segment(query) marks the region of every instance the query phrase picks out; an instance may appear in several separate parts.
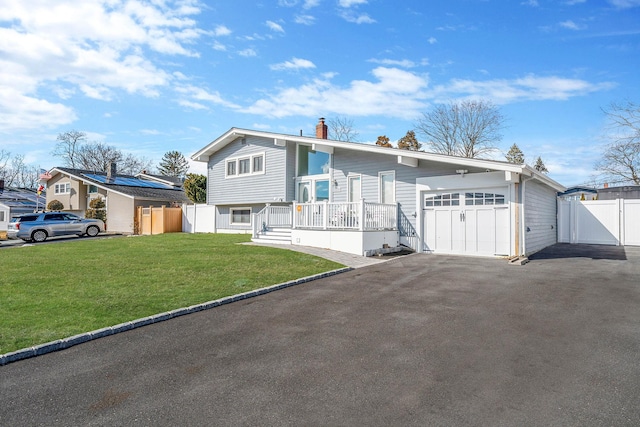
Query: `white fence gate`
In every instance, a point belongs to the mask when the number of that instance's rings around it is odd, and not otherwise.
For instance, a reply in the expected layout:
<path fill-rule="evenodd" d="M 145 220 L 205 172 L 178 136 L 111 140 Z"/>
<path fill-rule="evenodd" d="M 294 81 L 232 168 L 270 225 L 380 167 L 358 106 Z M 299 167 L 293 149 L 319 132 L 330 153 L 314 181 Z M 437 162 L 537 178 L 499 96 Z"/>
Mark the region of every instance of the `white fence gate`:
<path fill-rule="evenodd" d="M 562 243 L 575 243 L 621 245 L 640 245 L 640 200 L 634 199 L 618 199 L 614 200 L 578 201 L 558 200 L 558 240 Z"/>
<path fill-rule="evenodd" d="M 197 204 L 199 205 L 183 205 L 183 215 L 182 228 L 183 232 L 192 233 L 213 233 L 216 231 L 215 222 L 215 205 Z"/>

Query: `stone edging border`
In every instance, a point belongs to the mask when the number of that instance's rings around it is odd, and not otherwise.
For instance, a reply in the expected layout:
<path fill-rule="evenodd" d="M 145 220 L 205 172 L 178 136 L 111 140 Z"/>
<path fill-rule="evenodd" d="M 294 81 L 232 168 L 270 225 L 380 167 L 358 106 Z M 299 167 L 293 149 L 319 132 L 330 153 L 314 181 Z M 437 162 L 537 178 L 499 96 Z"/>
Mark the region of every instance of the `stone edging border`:
<path fill-rule="evenodd" d="M 290 287 L 354 270 L 353 266 L 339 269 L 282 283 L 203 303 L 158 314 L 81 334 L 0 355 L 0 366 L 21 360 L 69 348 L 82 343 L 133 329 L 185 315 L 213 308 Z"/>

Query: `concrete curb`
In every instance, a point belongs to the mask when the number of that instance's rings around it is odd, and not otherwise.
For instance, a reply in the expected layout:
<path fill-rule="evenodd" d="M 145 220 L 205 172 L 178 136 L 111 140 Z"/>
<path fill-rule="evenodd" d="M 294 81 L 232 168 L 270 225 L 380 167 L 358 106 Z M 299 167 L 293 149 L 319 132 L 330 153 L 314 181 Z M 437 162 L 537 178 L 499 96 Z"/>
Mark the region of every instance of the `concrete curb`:
<path fill-rule="evenodd" d="M 154 315 L 139 319 L 77 335 L 0 355 L 0 366 L 21 360 L 65 349 L 89 341 L 148 325 L 168 320 L 177 317 L 209 309 L 269 293 L 275 291 L 354 270 L 353 266 L 339 269 L 282 283 L 211 301 Z"/>

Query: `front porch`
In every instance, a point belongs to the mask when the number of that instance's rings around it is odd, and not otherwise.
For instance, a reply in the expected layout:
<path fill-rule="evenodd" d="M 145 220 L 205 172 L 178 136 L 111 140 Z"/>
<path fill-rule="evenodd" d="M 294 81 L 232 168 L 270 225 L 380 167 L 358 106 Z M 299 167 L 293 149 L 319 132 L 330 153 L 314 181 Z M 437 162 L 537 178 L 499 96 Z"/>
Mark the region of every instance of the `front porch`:
<path fill-rule="evenodd" d="M 394 248 L 399 247 L 398 216 L 398 204 L 373 203 L 362 200 L 354 203 L 319 202 L 311 203 L 295 203 L 285 206 L 276 206 L 268 205 L 260 212 L 252 215 L 252 241 L 291 244 L 329 249 L 366 256 Z"/>

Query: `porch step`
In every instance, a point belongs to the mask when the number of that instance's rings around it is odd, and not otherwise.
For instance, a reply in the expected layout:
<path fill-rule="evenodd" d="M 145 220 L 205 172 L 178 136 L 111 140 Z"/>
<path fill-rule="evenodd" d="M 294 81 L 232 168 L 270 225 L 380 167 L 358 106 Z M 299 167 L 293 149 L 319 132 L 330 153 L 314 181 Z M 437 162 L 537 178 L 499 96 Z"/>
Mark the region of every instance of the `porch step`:
<path fill-rule="evenodd" d="M 253 242 L 267 243 L 282 244 L 291 244 L 291 229 L 285 228 L 274 228 L 266 231 L 258 235 L 258 237 L 252 239 Z"/>

